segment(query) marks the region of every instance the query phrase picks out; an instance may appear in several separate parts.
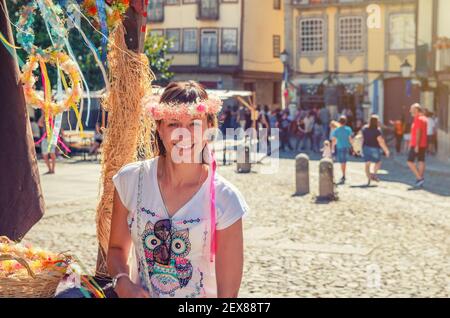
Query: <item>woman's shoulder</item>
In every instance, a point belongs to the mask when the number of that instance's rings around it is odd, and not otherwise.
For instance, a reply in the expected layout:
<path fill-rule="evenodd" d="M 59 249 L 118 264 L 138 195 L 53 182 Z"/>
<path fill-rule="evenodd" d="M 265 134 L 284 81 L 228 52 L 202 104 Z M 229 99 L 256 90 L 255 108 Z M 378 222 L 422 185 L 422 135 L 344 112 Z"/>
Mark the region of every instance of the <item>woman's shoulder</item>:
<path fill-rule="evenodd" d="M 249 208 L 244 198 L 238 189 L 230 182 L 221 176 L 216 174 L 215 182 L 216 196 L 217 218 L 217 230 L 223 230 L 230 226 L 247 214 Z"/>
<path fill-rule="evenodd" d="M 245 200 L 242 194 L 238 188 L 224 177 L 216 173 L 215 178 L 215 187 L 216 193 L 217 203 L 234 201 L 241 204 L 246 206 Z"/>
<path fill-rule="evenodd" d="M 142 165 L 144 169 L 148 170 L 152 169 L 153 166 L 156 161 L 157 157 L 148 160 L 133 162 L 125 165 L 118 171 L 116 175 L 125 178 L 131 178 L 138 175 L 140 169 Z"/>

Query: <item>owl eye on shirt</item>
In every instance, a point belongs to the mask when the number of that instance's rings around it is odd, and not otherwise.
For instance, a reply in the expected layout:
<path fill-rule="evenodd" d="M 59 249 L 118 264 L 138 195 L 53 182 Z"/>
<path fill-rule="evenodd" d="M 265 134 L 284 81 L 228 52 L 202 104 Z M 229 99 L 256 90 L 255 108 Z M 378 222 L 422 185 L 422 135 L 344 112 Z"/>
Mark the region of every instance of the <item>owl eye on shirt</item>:
<path fill-rule="evenodd" d="M 154 233 L 146 233 L 144 241 L 145 247 L 152 251 L 163 242 L 159 239 L 154 235 Z"/>
<path fill-rule="evenodd" d="M 189 239 L 189 232 L 186 228 L 186 230 L 177 231 L 172 234 L 171 249 L 175 257 L 185 257 L 189 254 L 191 249 L 191 245 Z"/>

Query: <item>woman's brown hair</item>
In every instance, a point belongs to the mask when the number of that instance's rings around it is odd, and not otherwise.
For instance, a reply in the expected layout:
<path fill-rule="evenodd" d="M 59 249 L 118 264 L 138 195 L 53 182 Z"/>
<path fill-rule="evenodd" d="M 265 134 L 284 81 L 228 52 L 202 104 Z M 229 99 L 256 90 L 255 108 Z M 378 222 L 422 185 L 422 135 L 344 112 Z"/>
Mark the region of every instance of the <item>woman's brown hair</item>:
<path fill-rule="evenodd" d="M 371 115 L 369 123 L 369 128 L 372 129 L 378 129 L 379 127 L 378 122 L 379 124 L 379 117 L 376 115 Z"/>
<path fill-rule="evenodd" d="M 182 81 L 180 82 L 171 82 L 164 90 L 162 94 L 160 99 L 160 103 L 181 103 L 195 103 L 198 99 L 203 101 L 208 99 L 208 94 L 203 86 L 197 82 L 193 81 Z M 161 139 L 157 130 L 156 131 L 155 136 L 157 145 L 156 155 L 166 155 L 166 150 Z M 212 127 L 217 128 L 218 124 L 217 120 L 217 116 L 214 114 L 207 114 L 207 124 Z M 161 121 L 157 121 L 158 125 Z"/>

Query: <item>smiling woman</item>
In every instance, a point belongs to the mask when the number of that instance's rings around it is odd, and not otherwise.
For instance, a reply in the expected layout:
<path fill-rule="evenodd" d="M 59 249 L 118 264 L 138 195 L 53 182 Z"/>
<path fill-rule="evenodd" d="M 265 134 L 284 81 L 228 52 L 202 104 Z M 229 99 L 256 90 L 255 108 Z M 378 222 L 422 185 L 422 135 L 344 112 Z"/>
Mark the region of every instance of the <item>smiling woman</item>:
<path fill-rule="evenodd" d="M 220 99 L 213 97 L 209 97 L 206 91 L 196 82 L 176 82 L 168 85 L 158 102 L 150 101 L 147 106 L 149 111 L 156 120 L 157 125 L 156 138 L 159 155 L 164 155 L 170 153 L 174 161 L 179 163 L 180 159 L 189 162 L 203 162 L 204 153 L 207 149 L 203 139 L 208 135 L 206 131 L 212 128 L 213 130 L 217 128 L 217 117 L 216 113 L 220 110 Z M 165 138 L 165 143 L 161 140 Z"/>
<path fill-rule="evenodd" d="M 116 292 L 121 297 L 237 297 L 242 277 L 243 253 L 242 217 L 248 210 L 248 206 L 239 191 L 230 183 L 215 173 L 216 165 L 208 146 L 208 130 L 217 126 L 216 114 L 221 109 L 218 101 L 212 97 L 196 82 L 169 83 L 158 102 L 149 102 L 148 108 L 157 121 L 156 132 L 159 154 L 151 160 L 130 164 L 122 168 L 114 178 L 115 191 L 108 258 L 108 266 Z"/>

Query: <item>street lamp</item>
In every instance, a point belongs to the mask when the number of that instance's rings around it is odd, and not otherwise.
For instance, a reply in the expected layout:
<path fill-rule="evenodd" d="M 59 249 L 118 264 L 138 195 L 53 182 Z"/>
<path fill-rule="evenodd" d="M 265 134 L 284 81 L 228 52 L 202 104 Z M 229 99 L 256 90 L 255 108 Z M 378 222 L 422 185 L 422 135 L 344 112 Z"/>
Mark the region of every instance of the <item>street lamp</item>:
<path fill-rule="evenodd" d="M 402 77 L 407 78 L 409 78 L 411 75 L 412 69 L 412 65 L 409 63 L 407 59 L 405 59 L 405 60 L 401 66 L 400 66 Z"/>
<path fill-rule="evenodd" d="M 286 65 L 288 61 L 289 55 L 286 50 L 283 50 L 280 54 L 280 59 L 284 66 L 285 65 Z"/>
<path fill-rule="evenodd" d="M 282 109 L 285 109 L 286 107 L 286 99 L 285 92 L 287 88 L 288 78 L 288 63 L 289 55 L 286 50 L 283 50 L 280 54 L 280 59 L 283 64 L 283 76 L 282 93 L 281 91 L 282 99 Z"/>

